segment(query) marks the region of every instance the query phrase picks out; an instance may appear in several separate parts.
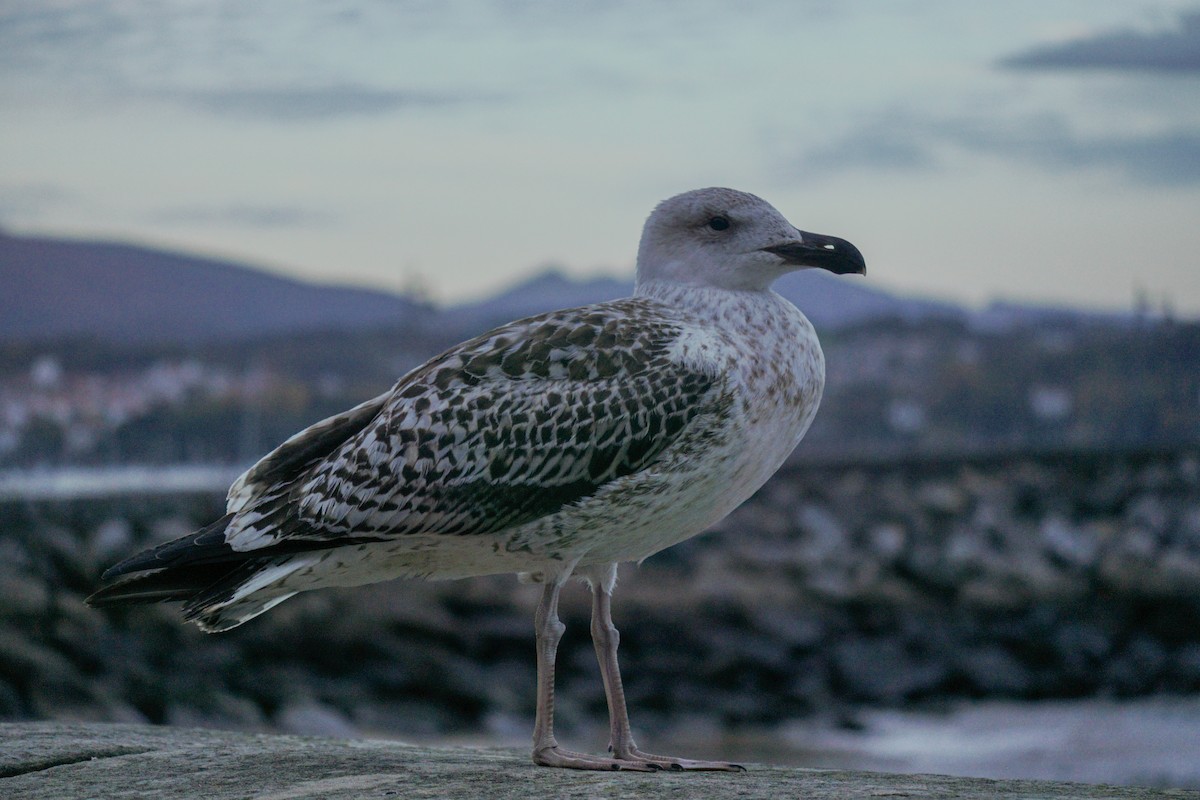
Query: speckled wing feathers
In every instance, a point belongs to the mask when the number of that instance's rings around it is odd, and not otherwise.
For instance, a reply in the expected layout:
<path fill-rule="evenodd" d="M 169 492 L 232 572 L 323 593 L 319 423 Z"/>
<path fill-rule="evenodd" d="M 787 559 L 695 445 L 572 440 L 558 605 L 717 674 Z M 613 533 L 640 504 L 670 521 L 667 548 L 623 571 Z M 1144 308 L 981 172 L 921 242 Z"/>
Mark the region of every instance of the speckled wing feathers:
<path fill-rule="evenodd" d="M 238 550 L 253 550 L 291 539 L 327 540 L 331 545 L 418 533 L 471 535 L 494 532 L 535 520 L 592 494 L 608 482 L 647 468 L 696 416 L 721 410 L 722 381 L 714 374 L 680 365 L 668 356 L 682 325 L 651 301 L 634 299 L 557 312 L 515 322 L 454 348 L 401 379 L 388 395 L 298 435 L 254 468 L 230 493 L 242 518 L 231 527 L 229 541 Z M 320 448 L 305 440 L 310 436 L 334 444 L 326 457 L 309 464 L 304 455 Z M 339 443 L 335 431 L 356 428 Z M 298 467 L 291 475 L 282 474 L 289 463 Z"/>
<path fill-rule="evenodd" d="M 227 497 L 227 513 L 237 513 L 283 484 L 289 483 L 297 475 L 326 457 L 335 449 L 364 428 L 380 411 L 390 396 L 390 392 L 362 403 L 349 410 L 317 423 L 294 435 L 251 467 L 231 485 Z"/>

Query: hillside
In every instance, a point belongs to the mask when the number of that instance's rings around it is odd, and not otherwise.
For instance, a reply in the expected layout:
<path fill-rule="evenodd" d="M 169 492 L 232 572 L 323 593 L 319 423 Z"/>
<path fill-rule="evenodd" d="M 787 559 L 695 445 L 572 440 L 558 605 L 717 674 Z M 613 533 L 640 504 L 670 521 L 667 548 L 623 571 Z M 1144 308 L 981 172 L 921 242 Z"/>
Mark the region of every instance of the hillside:
<path fill-rule="evenodd" d="M 350 332 L 417 325 L 453 339 L 469 336 L 497 324 L 553 309 L 600 302 L 630 294 L 632 277 L 575 278 L 549 266 L 492 297 L 431 311 L 402 296 L 379 290 L 303 282 L 239 263 L 121 243 L 16 235 L 0 233 L 0 341 L 23 342 L 92 337 L 108 343 L 136 345 L 233 342 L 265 337 L 328 331 Z M 894 295 L 859 277 L 838 277 L 814 269 L 782 276 L 774 288 L 804 311 L 819 330 L 830 331 L 885 320 L 913 323 L 948 320 L 991 331 L 1073 321 L 1129 322 L 1128 315 L 1000 302 L 978 312 L 946 302 Z"/>
<path fill-rule="evenodd" d="M 239 341 L 266 336 L 328 330 L 353 331 L 396 326 L 411 322 L 417 307 L 407 298 L 381 291 L 302 282 L 238 263 L 120 243 L 0 234 L 0 339 L 38 341 L 91 336 L 111 343 L 166 344 Z M 630 294 L 632 278 L 605 277 L 575 279 L 549 267 L 493 297 L 440 310 L 432 319 L 438 327 L 452 336 L 467 336 L 496 324 L 552 309 L 605 301 Z M 776 288 L 803 310 L 819 328 L 831 329 L 887 317 L 912 321 L 934 318 L 964 319 L 968 312 L 949 304 L 894 296 L 856 279 L 840 279 L 813 271 L 783 277 Z"/>
<path fill-rule="evenodd" d="M 871 286 L 860 277 L 837 277 L 818 270 L 808 270 L 786 275 L 775 284 L 775 289 L 800 308 L 819 329 L 831 330 L 881 319 L 895 319 L 913 322 L 933 319 L 966 320 L 970 314 L 964 309 L 949 303 L 901 297 Z M 601 277 L 575 280 L 551 266 L 497 295 L 478 302 L 448 309 L 449 319 L 455 323 L 473 321 L 481 328 L 551 309 L 604 301 L 629 295 L 633 287 L 633 278 Z"/>
<path fill-rule="evenodd" d="M 411 313 L 415 305 L 401 297 L 371 290 L 305 283 L 235 263 L 124 244 L 34 237 L 0 236 L 0 340 L 39 340 L 72 337 L 97 337 L 108 341 L 141 344 L 241 340 L 271 334 L 329 329 L 353 330 L 395 324 Z"/>

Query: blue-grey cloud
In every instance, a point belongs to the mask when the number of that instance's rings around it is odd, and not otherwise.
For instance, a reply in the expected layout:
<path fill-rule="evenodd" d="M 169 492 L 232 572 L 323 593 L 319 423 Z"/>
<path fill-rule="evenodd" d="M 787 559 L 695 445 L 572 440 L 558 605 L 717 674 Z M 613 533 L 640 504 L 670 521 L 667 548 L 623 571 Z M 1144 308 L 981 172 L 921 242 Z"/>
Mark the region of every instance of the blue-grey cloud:
<path fill-rule="evenodd" d="M 0 63 L 27 68 L 44 67 L 64 55 L 80 55 L 93 56 L 132 32 L 137 13 L 122 14 L 108 2 L 44 3 L 27 1 L 23 3 L 9 3 L 0 9 Z"/>
<path fill-rule="evenodd" d="M 127 102 L 171 103 L 221 117 L 303 123 L 334 118 L 379 116 L 409 110 L 491 99 L 484 92 L 432 89 L 428 86 L 406 85 L 386 76 L 354 77 L 350 72 L 323 72 L 319 77 L 305 67 L 304 51 L 286 50 L 282 55 L 270 47 L 278 10 L 264 4 L 247 4 L 235 14 L 217 4 L 160 4 L 149 9 L 113 0 L 63 0 L 52 4 L 36 0 L 15 0 L 0 4 L 0 68 L 7 80 L 6 90 L 32 96 L 51 86 L 55 95 L 72 97 L 81 110 Z M 372 21 L 305 7 L 296 13 L 297 39 L 327 33 L 329 25 L 345 27 L 344 35 L 386 34 L 369 28 Z M 387 16 L 389 26 L 411 22 L 410 14 L 397 12 Z"/>
<path fill-rule="evenodd" d="M 1181 73 L 1200 72 L 1200 10 L 1181 14 L 1174 29 L 1157 31 L 1117 30 L 1058 43 L 1037 46 L 1002 59 L 999 65 L 1010 68 L 1035 69 L 1083 69 L 1142 70 Z"/>
<path fill-rule="evenodd" d="M 816 175 L 853 169 L 896 171 L 914 171 L 935 168 L 938 162 L 932 143 L 920 130 L 922 123 L 907 113 L 889 112 L 834 140 L 806 149 L 799 159 L 799 167 L 805 174 Z"/>
<path fill-rule="evenodd" d="M 1178 127 L 1149 133 L 1091 136 L 1081 135 L 1070 128 L 1058 117 L 1045 116 L 1008 131 L 969 125 L 947 130 L 949 140 L 967 149 L 1018 159 L 1042 167 L 1056 169 L 1108 168 L 1117 170 L 1135 182 L 1156 185 L 1175 185 L 1200 183 L 1200 130 Z"/>
<path fill-rule="evenodd" d="M 0 218 L 6 221 L 19 220 L 36 220 L 54 209 L 77 202 L 78 198 L 72 193 L 60 186 L 47 183 L 28 183 L 0 186 Z"/>
<path fill-rule="evenodd" d="M 157 97 L 223 116 L 304 122 L 336 117 L 381 115 L 406 108 L 438 106 L 463 101 L 465 97 L 380 88 L 351 84 L 338 85 L 243 88 L 239 87 L 172 90 L 156 93 Z"/>
<path fill-rule="evenodd" d="M 324 226 L 336 221 L 334 215 L 301 207 L 235 204 L 226 206 L 174 206 L 158 210 L 149 216 L 151 221 L 162 224 L 173 225 L 257 228 L 288 228 Z"/>
<path fill-rule="evenodd" d="M 1045 169 L 1061 170 L 1113 169 L 1132 182 L 1149 185 L 1200 185 L 1200 129 L 1175 127 L 1144 133 L 1085 135 L 1075 130 L 1059 115 L 1047 114 L 1013 120 L 986 118 L 936 118 L 893 112 L 832 142 L 806 150 L 798 160 L 798 167 L 806 176 L 853 170 L 913 171 L 938 169 L 948 154 L 958 152 L 1009 159 Z"/>

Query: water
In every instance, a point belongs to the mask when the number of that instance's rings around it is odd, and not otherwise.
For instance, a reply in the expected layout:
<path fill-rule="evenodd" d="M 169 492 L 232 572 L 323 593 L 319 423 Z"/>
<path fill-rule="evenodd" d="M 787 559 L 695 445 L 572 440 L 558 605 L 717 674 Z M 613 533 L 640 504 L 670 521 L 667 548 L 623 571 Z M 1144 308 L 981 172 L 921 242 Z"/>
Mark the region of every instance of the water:
<path fill-rule="evenodd" d="M 15 500 L 59 500 L 92 499 L 118 496 L 176 494 L 206 494 L 223 495 L 229 486 L 244 470 L 244 466 L 234 467 L 223 465 L 172 465 L 166 466 L 126 465 L 105 467 L 70 467 L 42 469 L 0 471 L 0 501 Z"/>
<path fill-rule="evenodd" d="M 720 731 L 711 720 L 700 718 L 658 733 L 635 733 L 645 750 L 677 756 L 824 769 L 866 770 L 899 773 L 933 773 L 986 778 L 1033 779 L 1123 785 L 1200 789 L 1200 697 L 1159 697 L 1124 700 L 1092 699 L 1029 702 L 1001 701 L 964 702 L 950 706 L 944 711 L 862 710 L 853 715 L 861 730 L 851 730 L 827 721 L 797 720 L 769 730 Z M 518 747 L 528 747 L 528 733 L 510 728 L 504 735 L 489 737 L 455 737 L 442 743 Z M 600 727 L 559 737 L 565 747 L 603 752 L 605 728 Z"/>

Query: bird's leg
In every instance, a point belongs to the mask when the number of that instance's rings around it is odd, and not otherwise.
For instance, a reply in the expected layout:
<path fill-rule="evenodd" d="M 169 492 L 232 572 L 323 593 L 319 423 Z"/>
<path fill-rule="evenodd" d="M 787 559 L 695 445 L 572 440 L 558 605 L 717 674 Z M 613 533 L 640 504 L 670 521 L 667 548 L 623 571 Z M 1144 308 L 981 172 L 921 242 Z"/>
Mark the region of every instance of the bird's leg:
<path fill-rule="evenodd" d="M 610 750 L 615 758 L 623 762 L 640 762 L 672 770 L 701 770 L 744 771 L 744 767 L 732 763 L 685 759 L 649 754 L 638 749 L 632 735 L 617 656 L 620 635 L 611 618 L 611 599 L 616 577 L 616 565 L 612 564 L 605 579 L 593 581 L 593 595 L 591 631 L 604 685 L 610 716 Z"/>
<path fill-rule="evenodd" d="M 663 767 L 613 758 L 599 757 L 565 750 L 558 745 L 553 732 L 554 702 L 554 676 L 557 647 L 565 628 L 558 616 L 557 610 L 562 581 L 551 580 L 546 583 L 536 612 L 535 621 L 537 660 L 537 691 L 534 735 L 533 760 L 537 765 L 593 770 L 616 770 L 655 771 Z"/>
<path fill-rule="evenodd" d="M 540 750 L 558 748 L 553 731 L 554 701 L 554 675 L 557 647 L 565 628 L 557 614 L 558 599 L 562 583 L 546 582 L 535 616 L 535 626 L 537 657 L 537 689 L 534 737 L 534 749 L 535 761 Z"/>

